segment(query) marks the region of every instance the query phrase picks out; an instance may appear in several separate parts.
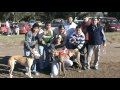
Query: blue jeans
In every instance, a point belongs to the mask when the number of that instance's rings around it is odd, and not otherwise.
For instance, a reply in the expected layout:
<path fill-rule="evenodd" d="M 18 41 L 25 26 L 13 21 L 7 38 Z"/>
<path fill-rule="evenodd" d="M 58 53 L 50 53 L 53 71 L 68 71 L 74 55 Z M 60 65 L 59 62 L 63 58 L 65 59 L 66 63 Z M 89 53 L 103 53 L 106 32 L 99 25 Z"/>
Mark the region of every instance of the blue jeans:
<path fill-rule="evenodd" d="M 34 60 L 33 63 L 32 68 L 31 66 L 32 72 L 36 73 L 36 60 Z M 26 56 L 30 56 L 31 53 L 30 50 L 24 49 L 24 55 Z M 28 67 L 26 67 L 27 72 L 28 71 Z"/>
<path fill-rule="evenodd" d="M 44 46 L 39 45 L 41 46 L 39 46 L 40 58 L 40 69 L 43 69 L 44 67 Z"/>
<path fill-rule="evenodd" d="M 50 56 L 50 52 L 51 46 L 49 46 L 46 45 L 45 44 L 44 49 L 46 56 L 45 63 L 45 67 L 48 67 L 50 63 L 49 64 Z"/>

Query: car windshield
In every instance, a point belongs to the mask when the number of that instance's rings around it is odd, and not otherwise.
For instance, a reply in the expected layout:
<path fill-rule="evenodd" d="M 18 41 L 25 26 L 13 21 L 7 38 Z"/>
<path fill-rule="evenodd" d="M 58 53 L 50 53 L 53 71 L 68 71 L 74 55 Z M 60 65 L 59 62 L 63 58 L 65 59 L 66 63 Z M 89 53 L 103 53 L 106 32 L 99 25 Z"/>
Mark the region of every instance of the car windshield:
<path fill-rule="evenodd" d="M 31 26 L 30 23 L 26 23 L 27 26 Z"/>
<path fill-rule="evenodd" d="M 60 19 L 56 19 L 52 21 L 54 22 L 52 23 L 64 23 L 64 21 Z"/>
<path fill-rule="evenodd" d="M 24 26 L 24 23 L 19 23 L 19 27 L 20 27 Z"/>
<path fill-rule="evenodd" d="M 116 20 L 111 20 L 110 24 L 111 23 L 112 24 L 116 24 L 120 23 Z"/>

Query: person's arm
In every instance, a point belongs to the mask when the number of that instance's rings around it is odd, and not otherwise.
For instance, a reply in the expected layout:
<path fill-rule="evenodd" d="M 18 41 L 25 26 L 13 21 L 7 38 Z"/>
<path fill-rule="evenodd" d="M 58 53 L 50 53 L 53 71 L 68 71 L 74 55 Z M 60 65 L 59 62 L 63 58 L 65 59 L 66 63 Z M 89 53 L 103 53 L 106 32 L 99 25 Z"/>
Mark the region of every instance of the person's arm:
<path fill-rule="evenodd" d="M 31 33 L 29 32 L 28 31 L 25 35 L 25 43 L 28 49 L 30 49 L 30 44 L 31 40 L 32 36 L 31 38 Z"/>
<path fill-rule="evenodd" d="M 67 36 L 66 34 L 63 38 L 63 45 L 65 45 L 67 41 Z"/>
<path fill-rule="evenodd" d="M 38 39 L 34 40 L 36 41 L 31 41 L 30 46 L 34 46 L 38 44 Z"/>
<path fill-rule="evenodd" d="M 55 41 L 55 37 L 52 37 L 50 41 L 50 46 L 52 43 L 53 45 Z"/>
<path fill-rule="evenodd" d="M 49 36 L 43 35 L 44 38 L 51 38 L 51 36 Z"/>
<path fill-rule="evenodd" d="M 42 42 L 43 39 L 42 38 L 44 34 L 44 32 L 43 32 L 39 34 L 38 35 L 38 41 L 39 45 L 40 45 L 44 44 Z"/>
<path fill-rule="evenodd" d="M 69 41 L 72 45 L 73 44 L 75 43 L 75 37 L 74 33 L 73 33 L 70 38 Z"/>
<path fill-rule="evenodd" d="M 85 42 L 85 36 L 82 32 L 80 39 L 80 42 L 77 47 L 79 48 L 77 49 L 81 49 L 83 46 Z"/>
<path fill-rule="evenodd" d="M 34 41 L 32 40 L 33 36 L 32 32 L 28 31 L 25 36 L 25 43 L 29 50 L 32 46 L 33 48 L 38 42 L 37 36 L 36 36 Z"/>
<path fill-rule="evenodd" d="M 102 35 L 103 39 L 102 37 L 103 41 L 103 46 L 107 47 L 106 46 L 106 38 L 103 28 L 102 29 Z"/>
<path fill-rule="evenodd" d="M 31 32 L 29 32 L 25 34 L 25 42 L 26 46 L 31 52 L 32 53 L 33 53 L 33 49 L 29 46 L 31 46 L 31 41 L 32 37 Z"/>

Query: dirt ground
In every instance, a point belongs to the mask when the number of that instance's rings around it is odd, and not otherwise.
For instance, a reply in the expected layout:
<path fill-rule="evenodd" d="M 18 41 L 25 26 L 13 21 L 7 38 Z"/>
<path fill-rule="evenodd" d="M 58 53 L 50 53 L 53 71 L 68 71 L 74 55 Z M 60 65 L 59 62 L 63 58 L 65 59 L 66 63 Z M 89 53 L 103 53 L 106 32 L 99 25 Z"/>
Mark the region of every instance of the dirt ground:
<path fill-rule="evenodd" d="M 67 73 L 66 78 L 120 78 L 120 53 L 119 55 L 120 49 L 120 43 L 118 42 L 116 42 L 112 43 L 107 41 L 106 53 L 101 52 L 101 54 L 99 64 L 99 69 L 97 70 L 89 69 L 91 70 L 81 70 L 81 72 L 79 72 L 72 70 L 67 70 Z M 22 43 L 18 41 L 17 43 L 11 42 L 13 43 L 3 42 L 5 43 L 1 42 L 0 43 L 0 78 L 9 78 L 8 70 L 5 68 L 8 67 L 7 62 L 8 62 L 8 58 L 13 55 L 22 55 L 24 54 L 23 49 L 23 43 Z M 28 77 L 24 74 L 25 72 L 25 68 L 22 66 L 18 64 L 15 67 L 15 69 L 13 73 L 15 79 L 16 78 L 26 78 Z M 40 75 L 39 76 L 31 75 L 35 78 L 50 78 L 50 76 L 48 70 L 43 71 L 45 72 L 39 72 Z M 62 77 L 57 77 L 60 78 Z M 93 59 L 92 60 L 93 62 Z"/>

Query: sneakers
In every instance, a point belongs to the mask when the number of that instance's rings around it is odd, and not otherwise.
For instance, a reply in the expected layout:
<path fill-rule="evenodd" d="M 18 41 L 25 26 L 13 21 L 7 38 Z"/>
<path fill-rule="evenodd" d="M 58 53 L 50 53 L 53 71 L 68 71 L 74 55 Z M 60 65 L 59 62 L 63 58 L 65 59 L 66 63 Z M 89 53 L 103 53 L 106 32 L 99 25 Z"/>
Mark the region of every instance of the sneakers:
<path fill-rule="evenodd" d="M 96 66 L 94 67 L 93 68 L 93 69 L 98 70 L 98 67 Z"/>
<path fill-rule="evenodd" d="M 83 70 L 87 70 L 87 67 L 83 66 L 82 69 Z"/>
<path fill-rule="evenodd" d="M 87 69 L 90 70 L 90 66 L 87 66 Z"/>

